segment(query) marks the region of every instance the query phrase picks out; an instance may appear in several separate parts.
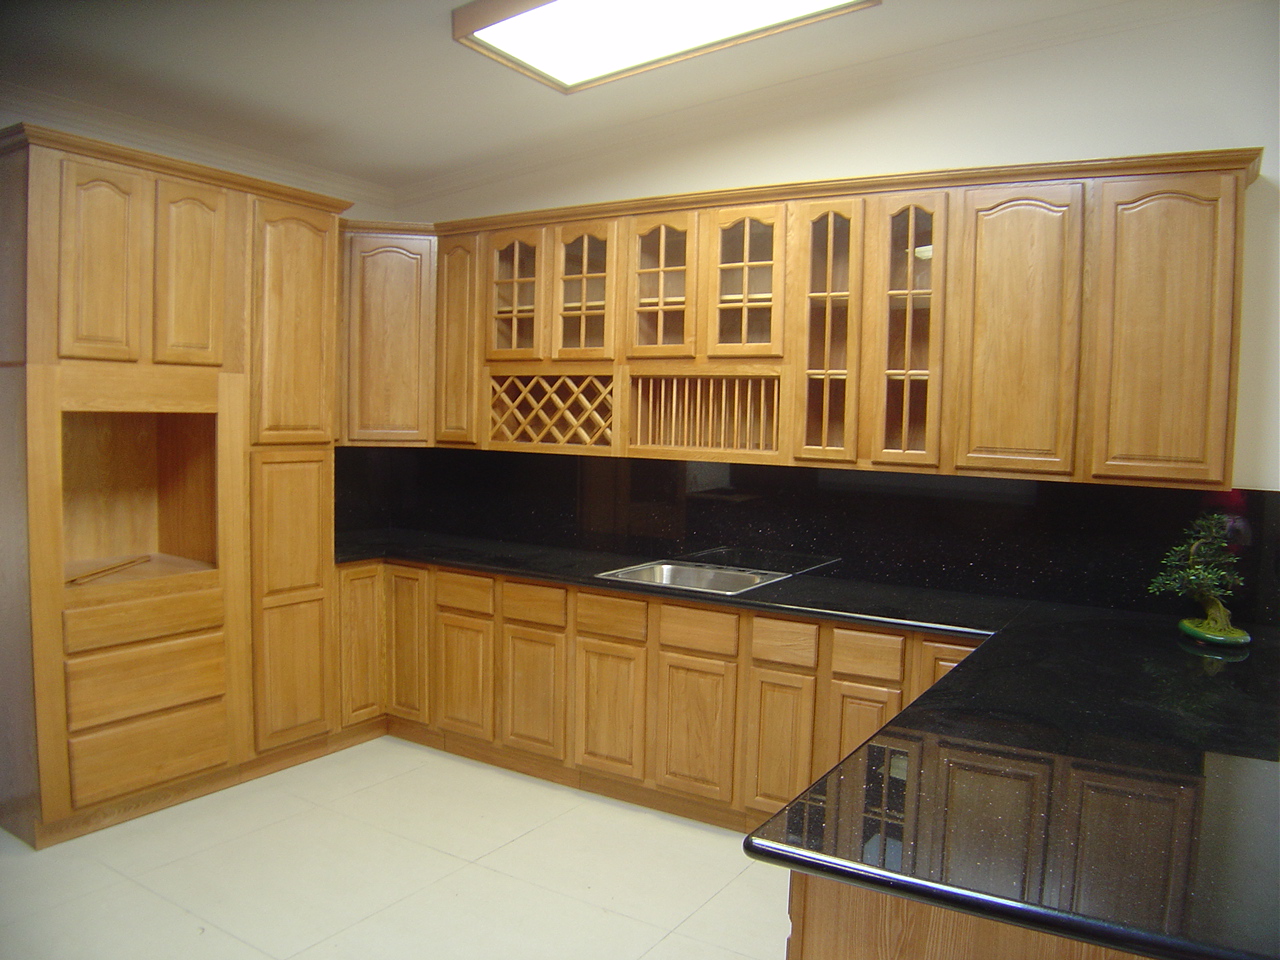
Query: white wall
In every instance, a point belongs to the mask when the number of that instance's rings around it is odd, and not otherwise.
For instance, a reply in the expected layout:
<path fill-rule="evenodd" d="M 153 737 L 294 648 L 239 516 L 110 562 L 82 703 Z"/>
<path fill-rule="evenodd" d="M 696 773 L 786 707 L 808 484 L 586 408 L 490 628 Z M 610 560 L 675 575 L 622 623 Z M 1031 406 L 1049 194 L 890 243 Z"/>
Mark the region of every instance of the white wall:
<path fill-rule="evenodd" d="M 1280 3 L 1224 2 L 1213 13 L 976 62 L 894 63 L 876 68 L 896 78 L 866 86 L 865 69 L 792 84 L 605 135 L 608 148 L 530 172 L 509 170 L 451 194 L 426 197 L 400 211 L 406 219 L 438 221 L 545 207 L 740 186 L 953 168 L 1239 147 L 1264 146 L 1261 178 L 1248 190 L 1235 481 L 1240 488 L 1280 489 L 1280 196 L 1277 189 L 1280 167 Z"/>

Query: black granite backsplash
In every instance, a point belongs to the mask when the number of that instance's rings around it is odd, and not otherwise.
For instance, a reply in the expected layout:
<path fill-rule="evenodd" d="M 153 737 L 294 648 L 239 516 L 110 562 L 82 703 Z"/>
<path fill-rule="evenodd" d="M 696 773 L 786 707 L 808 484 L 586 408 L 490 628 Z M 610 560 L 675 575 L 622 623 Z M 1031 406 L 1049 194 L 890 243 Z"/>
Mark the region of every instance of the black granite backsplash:
<path fill-rule="evenodd" d="M 677 555 L 719 546 L 768 548 L 840 556 L 842 562 L 820 574 L 870 582 L 1181 615 L 1195 614 L 1196 605 L 1179 597 L 1150 595 L 1146 588 L 1163 555 L 1200 511 L 1217 508 L 1247 518 L 1253 542 L 1238 549 L 1245 587 L 1227 602 L 1239 623 L 1280 622 L 1280 491 L 1208 492 L 1036 481 L 855 472 L 830 469 L 714 464 L 442 449 L 344 447 L 337 450 L 336 525 L 341 532 L 392 527 L 551 546 L 579 547 L 649 555 Z"/>

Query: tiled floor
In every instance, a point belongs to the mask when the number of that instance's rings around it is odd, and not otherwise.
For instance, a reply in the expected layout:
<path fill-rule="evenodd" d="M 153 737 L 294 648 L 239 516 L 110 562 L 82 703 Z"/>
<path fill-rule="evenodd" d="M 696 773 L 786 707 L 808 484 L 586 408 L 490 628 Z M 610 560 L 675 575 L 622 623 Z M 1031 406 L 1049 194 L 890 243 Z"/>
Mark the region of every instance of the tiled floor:
<path fill-rule="evenodd" d="M 640 960 L 782 960 L 785 951 L 787 872 L 745 858 L 740 835 L 532 779 L 391 738 L 383 738 L 36 853 L 0 831 L 0 960 Z"/>

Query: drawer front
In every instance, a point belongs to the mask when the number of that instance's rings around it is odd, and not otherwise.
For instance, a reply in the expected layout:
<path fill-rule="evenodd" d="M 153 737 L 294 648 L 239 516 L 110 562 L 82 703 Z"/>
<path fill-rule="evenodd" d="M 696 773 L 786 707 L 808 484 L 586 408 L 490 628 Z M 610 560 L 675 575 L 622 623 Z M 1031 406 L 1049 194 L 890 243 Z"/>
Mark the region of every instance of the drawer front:
<path fill-rule="evenodd" d="M 503 618 L 556 626 L 565 626 L 567 622 L 567 591 L 563 588 L 513 582 L 503 584 Z"/>
<path fill-rule="evenodd" d="M 874 632 L 845 628 L 835 628 L 833 632 L 833 672 L 837 674 L 869 677 L 887 680 L 901 681 L 903 676 L 903 656 L 905 635 Z"/>
<path fill-rule="evenodd" d="M 494 613 L 494 582 L 490 578 L 450 572 L 445 571 L 438 574 L 436 578 L 436 605 L 491 615 Z"/>
<path fill-rule="evenodd" d="M 647 601 L 583 592 L 577 594 L 576 624 L 578 631 L 602 636 L 644 641 L 647 634 Z"/>
<path fill-rule="evenodd" d="M 753 621 L 751 653 L 754 659 L 811 668 L 816 667 L 818 628 L 817 624 L 772 619 L 765 617 L 756 616 Z"/>
<path fill-rule="evenodd" d="M 91 653 L 71 659 L 66 666 L 68 729 L 73 731 L 223 695 L 226 686 L 224 635 L 220 631 Z"/>
<path fill-rule="evenodd" d="M 190 593 L 178 594 L 68 610 L 63 612 L 64 646 L 67 653 L 75 653 L 128 643 L 219 627 L 224 623 L 223 591 L 219 588 Z"/>
<path fill-rule="evenodd" d="M 69 744 L 73 806 L 81 807 L 225 764 L 228 759 L 228 723 L 224 701 L 220 698 L 112 725 L 72 736 Z"/>
<path fill-rule="evenodd" d="M 738 614 L 716 610 L 665 605 L 660 608 L 660 642 L 666 646 L 711 653 L 729 657 L 737 656 L 738 646 Z"/>

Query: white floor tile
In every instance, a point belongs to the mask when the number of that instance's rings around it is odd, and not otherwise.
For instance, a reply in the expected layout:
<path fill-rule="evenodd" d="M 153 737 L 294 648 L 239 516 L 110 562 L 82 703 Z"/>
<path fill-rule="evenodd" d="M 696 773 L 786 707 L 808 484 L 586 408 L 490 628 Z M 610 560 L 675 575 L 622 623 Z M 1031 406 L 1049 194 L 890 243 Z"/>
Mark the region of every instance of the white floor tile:
<path fill-rule="evenodd" d="M 274 773 L 262 779 L 271 786 L 318 804 L 324 804 L 403 774 L 428 762 L 437 751 L 400 739 L 386 736 Z"/>
<path fill-rule="evenodd" d="M 331 809 L 472 862 L 581 804 L 585 795 L 574 790 L 438 752 L 431 761 L 414 770 L 328 804 Z"/>
<path fill-rule="evenodd" d="M 0 927 L 0 960 L 270 960 L 269 956 L 126 878 L 112 887 L 30 915 L 19 921 Z"/>
<path fill-rule="evenodd" d="M 21 919 L 36 911 L 121 883 L 123 879 L 119 873 L 66 844 L 37 852 L 22 841 L 0 829 L 0 926 Z M 4 932 L 0 929 L 0 943 Z"/>
<path fill-rule="evenodd" d="M 298 956 L 296 960 L 533 960 L 637 960 L 665 935 L 663 930 L 478 866 L 469 866 Z"/>
<path fill-rule="evenodd" d="M 463 863 L 447 855 L 326 810 L 312 810 L 142 875 L 138 881 L 188 910 L 277 958 L 287 958 L 457 870 Z"/>
<path fill-rule="evenodd" d="M 753 861 L 750 866 L 677 928 L 677 933 L 759 960 L 783 960 L 790 931 L 788 904 L 790 872 L 783 868 Z"/>
<path fill-rule="evenodd" d="M 752 960 L 745 955 L 708 944 L 673 932 L 665 938 L 649 952 L 644 955 L 642 960 Z M 777 960 L 783 960 L 783 954 L 777 954 Z"/>
<path fill-rule="evenodd" d="M 265 780 L 259 779 L 225 789 L 76 839 L 56 847 L 94 858 L 133 878 L 169 863 L 313 809 L 313 804 L 289 793 L 272 788 Z"/>
<path fill-rule="evenodd" d="M 487 867 L 670 930 L 708 901 L 748 866 L 739 834 L 619 802 L 592 797 L 591 801 L 510 843 L 479 861 Z"/>

